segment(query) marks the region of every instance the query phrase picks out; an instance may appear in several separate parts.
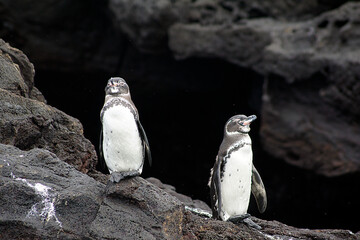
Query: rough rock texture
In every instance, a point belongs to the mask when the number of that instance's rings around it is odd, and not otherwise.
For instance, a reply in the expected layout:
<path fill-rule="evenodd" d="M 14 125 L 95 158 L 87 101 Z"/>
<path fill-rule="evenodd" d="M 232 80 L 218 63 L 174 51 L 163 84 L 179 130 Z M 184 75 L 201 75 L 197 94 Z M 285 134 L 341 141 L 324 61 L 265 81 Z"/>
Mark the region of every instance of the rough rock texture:
<path fill-rule="evenodd" d="M 78 171 L 73 167 L 62 161 L 49 151 L 41 149 L 33 149 L 29 151 L 23 151 L 13 146 L 0 144 L 0 211 L 0 239 L 41 239 L 48 238 L 71 239 L 215 239 L 283 239 L 356 239 L 360 236 L 345 230 L 321 230 L 317 231 L 292 228 L 275 221 L 266 221 L 252 218 L 263 227 L 263 231 L 258 231 L 241 224 L 237 226 L 231 223 L 198 217 L 185 210 L 183 205 L 179 200 L 140 177 L 125 180 L 117 184 L 105 185 Z"/>
<path fill-rule="evenodd" d="M 153 184 L 171 195 L 175 197 L 179 200 L 185 205 L 192 208 L 197 208 L 203 210 L 204 210 L 210 213 L 212 211 L 210 207 L 204 202 L 200 200 L 196 199 L 194 200 L 191 198 L 187 196 L 177 192 L 175 187 L 167 184 L 162 183 L 160 180 L 152 177 L 145 179 L 149 182 Z"/>
<path fill-rule="evenodd" d="M 0 77 L 0 88 L 1 88 L 17 95 L 38 100 L 44 102 L 45 102 L 45 99 L 38 89 L 34 85 L 34 76 L 35 72 L 33 64 L 32 64 L 24 53 L 17 49 L 12 47 L 7 43 L 0 38 L 0 68 L 1 72 Z"/>
<path fill-rule="evenodd" d="M 0 40 L 0 98 L 1 102 L 0 109 L 0 143 L 13 145 L 24 150 L 28 150 L 36 147 L 46 149 L 54 153 L 61 159 L 73 165 L 79 170 L 85 172 L 92 168 L 96 165 L 97 159 L 96 153 L 94 147 L 88 140 L 84 138 L 82 125 L 77 119 L 73 118 L 58 110 L 46 104 L 44 98 L 40 92 L 34 87 L 34 70 L 33 66 L 22 52 L 9 46 L 9 45 Z"/>
<path fill-rule="evenodd" d="M 107 1 L 98 0 L 78 1 L 65 0 L 60 2 L 55 0 L 37 1 L 9 0 L 0 0 L 0 36 L 8 42 L 25 52 L 38 69 L 68 72 L 88 71 L 86 72 L 106 71 L 113 72 L 118 65 L 119 57 L 119 51 L 122 52 L 123 37 L 114 31 L 107 8 Z"/>
<path fill-rule="evenodd" d="M 119 22 L 119 26 L 138 47 L 144 51 L 159 49 L 164 43 L 164 39 L 168 38 L 168 46 L 177 59 L 194 58 L 219 58 L 243 67 L 251 69 L 264 76 L 265 80 L 263 98 L 261 135 L 264 148 L 274 156 L 296 165 L 327 176 L 337 176 L 360 170 L 360 130 L 358 122 L 359 110 L 359 37 L 360 3 L 350 2 L 331 10 L 340 5 L 341 1 L 331 1 L 327 3 L 315 1 L 304 1 L 298 4 L 292 1 L 276 1 L 270 5 L 261 4 L 256 1 L 176 1 L 148 1 L 146 6 L 140 7 L 138 0 L 129 5 L 128 1 L 112 0 L 110 6 Z M 135 10 L 134 14 L 121 14 Z M 160 25 L 160 21 L 166 24 Z"/>
<path fill-rule="evenodd" d="M 109 8 L 114 14 L 115 22 L 116 27 L 126 34 L 129 39 L 141 50 L 147 52 L 157 52 L 165 49 L 168 37 L 168 30 L 171 29 L 173 24 L 178 22 L 205 25 L 217 25 L 226 24 L 230 25 L 239 23 L 244 19 L 250 19 L 264 17 L 269 17 L 283 19 L 306 19 L 320 13 L 338 6 L 343 2 L 338 0 L 332 1 L 322 1 L 308 0 L 299 2 L 295 0 L 278 0 L 269 2 L 245 0 L 241 1 L 223 0 L 194 0 L 175 1 L 167 0 L 155 1 L 110 0 Z"/>
<path fill-rule="evenodd" d="M 152 1 L 130 0 L 113 0 L 109 2 L 109 8 L 114 12 L 115 26 L 127 35 L 138 48 L 145 52 L 157 52 L 166 50 L 167 40 L 167 31 L 170 25 L 174 23 L 178 17 L 177 8 L 174 8 L 174 3 L 168 0 Z"/>

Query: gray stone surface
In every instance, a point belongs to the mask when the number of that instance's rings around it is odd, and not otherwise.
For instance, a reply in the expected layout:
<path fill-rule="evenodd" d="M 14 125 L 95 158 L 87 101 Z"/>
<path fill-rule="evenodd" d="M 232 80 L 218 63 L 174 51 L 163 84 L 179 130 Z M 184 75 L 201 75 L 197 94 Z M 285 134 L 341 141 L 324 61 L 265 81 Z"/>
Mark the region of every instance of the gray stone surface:
<path fill-rule="evenodd" d="M 197 24 L 204 26 L 235 25 L 244 20 L 257 18 L 268 17 L 279 19 L 307 19 L 327 10 L 337 7 L 343 2 L 339 1 L 322 1 L 308 0 L 304 1 L 288 0 L 265 1 L 258 0 L 254 1 L 246 0 L 241 1 L 223 0 L 187 0 L 179 1 L 163 0 L 159 1 L 153 0 L 146 1 L 114 0 L 110 0 L 109 8 L 113 13 L 116 27 L 126 34 L 127 36 L 136 47 L 145 52 L 155 52 L 164 51 L 168 37 L 171 39 L 172 35 L 167 33 L 174 23 Z M 194 40 L 197 41 L 197 36 L 194 36 Z M 206 41 L 202 42 L 206 45 Z M 180 36 L 180 33 L 175 36 Z"/>
<path fill-rule="evenodd" d="M 23 151 L 13 146 L 0 144 L 0 239 L 151 239 L 286 239 L 357 239 L 359 235 L 346 230 L 313 230 L 292 228 L 276 221 L 267 221 L 253 218 L 264 230 L 258 231 L 250 228 L 242 224 L 238 225 L 193 215 L 184 209 L 184 205 L 176 198 L 140 177 L 130 178 L 116 184 L 112 183 L 105 185 L 78 171 L 72 166 L 62 161 L 49 151 L 37 148 L 27 151 Z"/>
<path fill-rule="evenodd" d="M 8 91 L 17 95 L 39 100 L 40 101 L 45 102 L 45 99 L 38 89 L 34 85 L 34 76 L 35 72 L 33 64 L 29 60 L 25 54 L 21 51 L 17 49 L 12 47 L 7 43 L 0 38 L 0 68 L 1 72 L 0 77 L 0 88 L 4 89 Z"/>
<path fill-rule="evenodd" d="M 182 5 L 182 3 L 177 3 L 167 0 L 152 1 L 130 0 L 111 0 L 109 3 L 109 7 L 114 16 L 115 26 L 121 31 L 125 33 L 133 45 L 134 43 L 141 51 L 155 53 L 165 51 L 167 43 L 167 31 L 170 25 L 174 23 L 179 18 L 178 5 Z"/>
<path fill-rule="evenodd" d="M 175 197 L 179 200 L 186 206 L 203 210 L 208 212 L 211 213 L 211 209 L 206 203 L 202 201 L 197 199 L 193 199 L 190 197 L 183 194 L 177 192 L 175 187 L 167 184 L 162 183 L 160 180 L 152 177 L 145 179 L 149 182 L 153 184 L 171 195 Z"/>
<path fill-rule="evenodd" d="M 73 167 L 62 161 L 49 151 L 41 149 L 33 149 L 29 151 L 23 151 L 13 146 L 0 144 L 0 191 L 1 225 L 0 238 L 5 239 L 31 239 L 50 238 L 79 239 L 86 234 L 89 222 L 92 222 L 96 216 L 101 203 L 101 197 L 104 192 L 104 185 L 87 176 L 79 172 Z"/>

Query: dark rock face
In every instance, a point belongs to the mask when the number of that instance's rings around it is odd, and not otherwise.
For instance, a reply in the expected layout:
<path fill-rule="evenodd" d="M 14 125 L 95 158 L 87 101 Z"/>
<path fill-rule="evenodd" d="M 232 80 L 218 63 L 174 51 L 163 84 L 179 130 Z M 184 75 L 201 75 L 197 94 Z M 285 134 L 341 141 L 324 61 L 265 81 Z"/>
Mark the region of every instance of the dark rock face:
<path fill-rule="evenodd" d="M 10 46 L 1 39 L 0 40 L 0 66 L 2 71 L 0 77 L 0 86 L 1 88 L 17 95 L 38 100 L 44 102 L 45 100 L 41 93 L 34 86 L 34 76 L 35 72 L 33 64 L 31 64 L 26 55 L 19 50 Z"/>
<path fill-rule="evenodd" d="M 244 20 L 249 19 L 265 17 L 284 19 L 305 19 L 338 6 L 343 2 L 339 1 L 328 1 L 324 2 L 311 0 L 302 1 L 290 0 L 292 1 L 279 0 L 270 2 L 256 1 L 232 1 L 226 0 L 204 1 L 172 1 L 168 0 L 154 1 L 146 1 L 110 0 L 109 8 L 114 13 L 117 27 L 128 36 L 135 45 L 144 52 L 156 52 L 163 51 L 166 47 L 168 36 L 171 38 L 172 34 L 168 32 L 174 23 L 186 23 L 220 27 L 235 25 Z M 196 38 L 203 35 L 201 30 L 191 39 L 197 41 L 205 40 Z M 183 32 L 179 32 L 176 36 L 180 36 Z M 224 37 L 225 41 L 230 38 Z M 182 47 L 183 50 L 189 47 Z"/>
<path fill-rule="evenodd" d="M 237 24 L 205 24 L 182 23 L 171 26 L 169 30 L 169 46 L 177 58 L 202 57 L 217 57 L 244 67 L 248 67 L 253 69 L 266 77 L 263 99 L 261 135 L 264 148 L 272 155 L 304 168 L 329 176 L 336 176 L 360 170 L 359 126 L 355 123 L 359 116 L 357 105 L 359 93 L 358 83 L 359 75 L 359 63 L 357 46 L 357 37 L 359 30 L 355 23 L 359 17 L 359 3 L 349 3 L 337 9 L 323 14 L 311 20 L 287 22 L 267 18 L 261 19 L 250 19 Z"/>
<path fill-rule="evenodd" d="M 72 239 L 78 239 L 86 233 L 88 223 L 93 221 L 100 206 L 101 200 L 100 196 L 104 193 L 104 186 L 93 179 L 79 172 L 73 167 L 62 161 L 49 151 L 41 149 L 35 149 L 28 151 L 24 151 L 12 146 L 0 144 L 1 193 L 1 238 L 19 239 L 23 238 L 28 239 L 52 238 L 56 236 L 59 238 Z M 16 228 L 18 231 L 12 231 Z"/>
<path fill-rule="evenodd" d="M 114 0 L 109 2 L 109 8 L 114 12 L 115 26 L 127 35 L 138 48 L 145 52 L 152 52 L 152 53 L 166 50 L 167 40 L 167 31 L 170 25 L 174 23 L 178 17 L 177 8 L 175 10 L 174 4 L 167 0 L 154 1 L 128 0 Z"/>
<path fill-rule="evenodd" d="M 48 238 L 71 239 L 140 239 L 222 239 L 226 238 L 237 239 L 264 239 L 274 237 L 278 239 L 288 239 L 292 237 L 296 239 L 357 239 L 358 235 L 345 230 L 327 230 L 315 231 L 292 228 L 275 221 L 271 222 L 258 219 L 253 219 L 263 227 L 262 231 L 253 230 L 241 224 L 237 226 L 231 223 L 198 217 L 185 210 L 183 205 L 179 200 L 150 183 L 140 177 L 125 180 L 117 184 L 105 185 L 78 171 L 73 167 L 62 161 L 49 151 L 41 149 L 33 149 L 29 151 L 24 151 L 12 146 L 0 144 L 0 211 L 0 238 L 5 239 L 39 239 Z"/>
<path fill-rule="evenodd" d="M 89 0 L 91 1 L 64 1 L 60 2 L 52 0 L 33 2 L 13 0 L 12 1 L 0 0 L 0 10 L 1 14 L 0 19 L 1 24 L 0 31 L 0 36 L 8 42 L 25 52 L 35 65 L 37 70 L 41 69 L 71 72 L 81 70 L 90 72 L 105 71 L 113 72 L 118 64 L 119 58 L 117 52 L 121 50 L 121 45 L 123 42 L 123 38 L 113 31 L 112 25 L 106 7 L 107 1 Z"/>
<path fill-rule="evenodd" d="M 145 179 L 149 182 L 153 184 L 171 195 L 175 197 L 179 200 L 185 205 L 192 208 L 196 208 L 204 210 L 208 212 L 210 212 L 212 211 L 210 207 L 204 202 L 200 200 L 194 200 L 187 196 L 177 192 L 175 187 L 167 184 L 163 184 L 160 180 L 152 177 Z"/>
<path fill-rule="evenodd" d="M 139 177 L 128 179 L 118 184 L 111 184 L 106 187 L 106 197 L 100 209 L 100 213 L 91 226 L 91 235 L 97 238 L 112 238 L 137 239 L 141 238 L 146 239 L 180 239 L 182 235 L 182 230 L 184 227 L 184 208 L 180 201 L 177 200 L 146 181 Z M 108 231 L 104 236 L 102 232 L 105 226 Z"/>
<path fill-rule="evenodd" d="M 1 47 L 0 58 L 1 83 L 0 94 L 1 101 L 0 112 L 0 143 L 13 145 L 24 150 L 28 150 L 37 147 L 46 149 L 53 152 L 61 159 L 75 166 L 80 171 L 86 172 L 95 167 L 97 160 L 96 151 L 93 146 L 83 135 L 83 131 L 81 123 L 77 120 L 56 109 L 45 104 L 43 95 L 33 86 L 34 68 L 23 53 L 11 47 L 2 41 L 0 47 Z"/>

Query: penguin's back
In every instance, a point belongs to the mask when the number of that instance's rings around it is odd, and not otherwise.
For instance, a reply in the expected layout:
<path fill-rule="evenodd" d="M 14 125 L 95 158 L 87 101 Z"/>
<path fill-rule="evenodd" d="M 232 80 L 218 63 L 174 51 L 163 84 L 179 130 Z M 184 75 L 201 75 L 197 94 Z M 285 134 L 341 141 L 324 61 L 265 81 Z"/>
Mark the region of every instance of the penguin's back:
<path fill-rule="evenodd" d="M 104 157 L 110 173 L 135 170 L 139 170 L 141 174 L 143 162 L 143 148 L 142 143 L 136 121 L 132 111 L 127 106 L 121 105 L 113 105 L 113 106 L 104 111 L 102 120 L 103 128 L 103 147 Z"/>

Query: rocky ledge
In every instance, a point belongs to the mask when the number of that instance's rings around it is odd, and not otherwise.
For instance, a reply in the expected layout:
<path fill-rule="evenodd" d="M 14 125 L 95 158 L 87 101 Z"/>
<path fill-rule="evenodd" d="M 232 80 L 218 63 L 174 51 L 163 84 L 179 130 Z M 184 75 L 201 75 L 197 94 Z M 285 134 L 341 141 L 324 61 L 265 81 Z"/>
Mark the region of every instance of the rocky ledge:
<path fill-rule="evenodd" d="M 183 202 L 165 190 L 171 190 L 160 182 L 152 179 L 160 188 L 140 177 L 131 178 L 116 184 L 110 183 L 106 185 L 85 174 L 80 172 L 74 167 L 61 160 L 54 154 L 47 150 L 36 148 L 28 151 L 24 151 L 9 145 L 0 144 L 0 212 L 0 239 L 42 239 L 46 238 L 73 239 L 356 239 L 360 238 L 360 233 L 355 234 L 347 230 L 319 230 L 299 229 L 285 225 L 276 221 L 269 221 L 253 218 L 263 229 L 259 231 L 248 227 L 242 224 L 236 225 L 229 223 L 198 216 L 186 210 Z M 107 178 L 98 172 L 97 177 Z"/>

